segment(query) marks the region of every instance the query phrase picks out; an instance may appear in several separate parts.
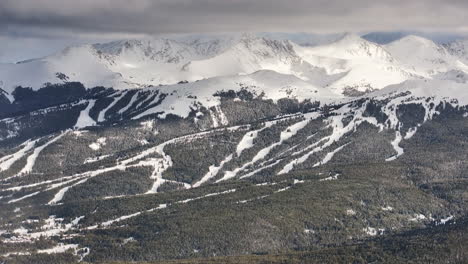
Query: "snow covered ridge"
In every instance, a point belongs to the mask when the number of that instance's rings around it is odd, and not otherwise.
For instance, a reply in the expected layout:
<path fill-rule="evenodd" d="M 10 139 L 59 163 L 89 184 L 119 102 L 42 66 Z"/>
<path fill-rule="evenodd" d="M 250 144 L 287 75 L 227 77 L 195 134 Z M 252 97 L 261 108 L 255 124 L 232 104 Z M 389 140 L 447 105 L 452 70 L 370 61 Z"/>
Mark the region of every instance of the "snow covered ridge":
<path fill-rule="evenodd" d="M 385 100 L 390 97 L 408 92 L 415 98 L 431 98 L 438 103 L 455 100 L 459 106 L 468 105 L 468 84 L 454 82 L 446 80 L 410 80 L 397 85 L 389 86 L 383 89 L 358 98 L 348 98 L 337 95 L 324 88 L 311 85 L 292 75 L 285 75 L 270 71 L 260 71 L 249 75 L 218 77 L 196 82 L 141 89 L 131 92 L 127 90 L 115 92 L 98 100 L 94 99 L 85 99 L 73 105 L 82 108 L 74 127 L 78 129 L 90 126 L 96 126 L 111 120 L 133 119 L 135 120 L 151 116 L 163 119 L 170 115 L 174 115 L 183 118 L 188 118 L 193 112 L 197 118 L 207 114 L 211 116 L 213 127 L 227 126 L 230 121 L 220 106 L 222 102 L 221 92 L 247 92 L 258 99 L 277 101 L 281 99 L 294 99 L 300 102 L 307 101 L 333 105 L 368 98 L 373 98 L 377 100 Z M 90 116 L 90 112 L 95 111 L 95 104 L 104 100 L 109 101 L 104 109 L 100 110 L 96 118 Z M 9 119 L 0 120 L 7 125 L 14 121 Z M 433 115 L 434 111 L 427 111 L 428 115 Z M 406 102 L 402 99 L 397 105 Z"/>
<path fill-rule="evenodd" d="M 468 71 L 467 43 L 462 41 L 443 46 L 421 37 L 409 36 L 386 45 L 380 45 L 367 41 L 356 35 L 348 34 L 333 42 L 313 47 L 299 45 L 288 40 L 276 40 L 272 38 L 251 35 L 231 36 L 222 36 L 211 38 L 189 38 L 126 40 L 100 44 L 70 47 L 51 56 L 15 64 L 0 64 L 0 88 L 8 92 L 7 97 L 12 100 L 11 94 L 17 85 L 38 89 L 45 83 L 62 83 L 66 81 L 75 81 L 83 83 L 87 87 L 103 86 L 124 89 L 174 84 L 184 81 L 194 82 L 201 80 L 224 76 L 248 75 L 261 70 L 268 70 L 287 75 L 292 75 L 311 85 L 323 87 L 339 95 L 348 90 L 355 90 L 361 92 L 378 89 L 412 79 L 457 78 L 447 73 L 456 71 L 466 75 Z"/>
<path fill-rule="evenodd" d="M 170 115 L 186 118 L 192 113 L 199 117 L 209 113 L 214 127 L 225 126 L 229 124 L 228 118 L 220 107 L 222 99 L 222 93 L 227 92 L 242 93 L 249 93 L 254 98 L 276 102 L 281 99 L 293 99 L 299 102 L 307 101 L 325 103 L 330 103 L 342 100 L 342 97 L 332 93 L 326 89 L 312 85 L 292 75 L 286 75 L 271 71 L 259 71 L 249 75 L 217 77 L 192 83 L 186 83 L 133 90 L 115 91 L 109 95 L 101 96 L 97 99 L 84 99 L 71 105 L 82 109 L 73 128 L 78 129 L 99 125 L 110 120 L 132 119 L 137 120 L 152 115 L 162 119 Z M 96 118 L 90 115 L 98 106 L 101 102 L 108 100 L 104 109 L 100 110 Z M 5 119 L 0 122 L 11 123 L 11 119 Z M 208 113 L 203 113 L 204 109 L 208 109 Z"/>

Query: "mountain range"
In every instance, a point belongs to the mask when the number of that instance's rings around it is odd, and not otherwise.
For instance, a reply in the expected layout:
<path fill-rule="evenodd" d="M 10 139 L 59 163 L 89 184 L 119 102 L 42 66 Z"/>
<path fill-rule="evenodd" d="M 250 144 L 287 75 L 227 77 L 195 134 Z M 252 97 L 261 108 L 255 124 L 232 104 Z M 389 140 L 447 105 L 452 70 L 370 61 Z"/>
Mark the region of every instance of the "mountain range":
<path fill-rule="evenodd" d="M 459 41 L 444 45 L 438 45 L 430 40 L 415 36 L 407 36 L 385 45 L 379 45 L 352 34 L 345 34 L 337 40 L 327 44 L 315 46 L 301 46 L 288 40 L 276 40 L 244 34 L 237 36 L 225 36 L 215 39 L 204 38 L 171 40 L 164 39 L 127 40 L 101 44 L 71 47 L 51 56 L 13 64 L 1 64 L 0 74 L 1 88 L 11 95 L 16 86 L 31 87 L 36 90 L 46 83 L 61 83 L 65 81 L 78 81 L 89 87 L 102 86 L 122 89 L 175 84 L 182 81 L 190 82 L 222 76 L 246 75 L 262 70 L 272 70 L 282 74 L 293 75 L 304 81 L 330 89 L 340 96 L 344 90 L 355 90 L 360 92 L 378 89 L 410 79 L 421 78 L 439 78 L 438 74 L 443 74 L 452 71 L 467 72 L 466 42 Z"/>
<path fill-rule="evenodd" d="M 128 262 L 185 263 L 284 263 L 289 260 L 299 263 L 447 263 L 467 262 L 468 170 L 468 40 L 459 40 L 442 45 L 418 36 L 403 36 L 385 44 L 379 44 L 353 34 L 339 34 L 317 40 L 280 38 L 264 33 L 259 36 L 251 34 L 140 39 L 70 47 L 51 56 L 10 64 L 0 64 L 0 261 L 7 263 L 124 263 Z"/>

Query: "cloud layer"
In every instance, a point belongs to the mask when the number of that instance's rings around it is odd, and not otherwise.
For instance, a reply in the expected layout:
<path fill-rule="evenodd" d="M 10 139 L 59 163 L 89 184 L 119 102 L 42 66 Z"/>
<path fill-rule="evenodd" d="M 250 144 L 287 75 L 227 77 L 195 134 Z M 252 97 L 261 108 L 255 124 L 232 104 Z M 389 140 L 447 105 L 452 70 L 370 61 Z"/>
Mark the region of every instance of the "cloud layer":
<path fill-rule="evenodd" d="M 354 31 L 391 30 L 413 29 L 443 31 L 468 31 L 466 16 L 468 12 L 468 0 L 393 0 L 381 1 L 359 0 L 231 0 L 63 0 L 1 0 L 0 5 L 0 30 L 12 32 L 24 30 L 44 32 L 48 31 L 63 34 L 80 32 L 85 33 L 112 33 L 145 34 L 204 32 L 252 31 L 295 31 L 318 32 Z"/>
<path fill-rule="evenodd" d="M 126 38 L 136 38 L 152 35 L 172 33 L 244 32 L 308 32 L 321 33 L 412 30 L 435 32 L 449 32 L 466 36 L 468 32 L 468 0 L 462 0 L 0 0 L 0 62 L 10 62 L 48 55 L 68 45 L 86 43 L 105 42 L 110 40 Z"/>

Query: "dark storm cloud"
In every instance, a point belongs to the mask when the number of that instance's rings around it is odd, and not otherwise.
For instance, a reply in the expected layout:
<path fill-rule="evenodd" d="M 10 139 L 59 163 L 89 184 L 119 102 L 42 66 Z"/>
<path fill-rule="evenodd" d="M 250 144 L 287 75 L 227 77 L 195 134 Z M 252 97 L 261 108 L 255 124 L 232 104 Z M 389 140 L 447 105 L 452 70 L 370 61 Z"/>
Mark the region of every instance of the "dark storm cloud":
<path fill-rule="evenodd" d="M 27 31 L 31 32 L 40 31 L 42 35 L 47 31 L 63 34 L 71 33 L 113 33 L 149 34 L 166 33 L 232 31 L 312 31 L 317 32 L 416 29 L 433 30 L 467 31 L 466 15 L 468 11 L 468 0 L 389 0 L 385 1 L 355 0 L 231 0 L 72 0 L 0 0 L 0 29 L 9 32 Z"/>

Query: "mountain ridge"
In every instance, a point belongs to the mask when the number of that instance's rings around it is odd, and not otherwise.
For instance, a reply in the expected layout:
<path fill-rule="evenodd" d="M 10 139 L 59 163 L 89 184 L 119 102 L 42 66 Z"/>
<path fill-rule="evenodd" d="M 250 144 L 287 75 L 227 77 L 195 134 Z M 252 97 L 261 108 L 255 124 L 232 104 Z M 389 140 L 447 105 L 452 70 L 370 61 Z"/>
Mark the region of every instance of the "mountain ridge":
<path fill-rule="evenodd" d="M 326 46 L 301 46 L 293 42 L 245 35 L 223 40 L 186 38 L 187 44 L 163 40 L 117 42 L 98 47 L 90 45 L 71 48 L 53 56 L 20 64 L 0 66 L 1 86 L 7 89 L 0 102 L 0 262 L 25 263 L 89 263 L 158 261 L 218 257 L 213 260 L 232 260 L 228 256 L 249 261 L 252 254 L 266 261 L 286 251 L 310 251 L 296 258 L 304 260 L 335 260 L 337 252 L 345 252 L 337 258 L 362 262 L 419 260 L 440 262 L 441 258 L 462 261 L 465 237 L 458 236 L 467 226 L 468 116 L 468 75 L 464 67 L 460 43 L 454 49 L 411 36 L 383 47 L 348 34 Z M 402 241 L 412 245 L 412 251 L 401 250 Z M 387 253 L 397 249 L 402 253 L 398 255 Z M 452 245 L 461 245 L 451 252 Z M 16 82 L 24 87 L 13 87 Z"/>
<path fill-rule="evenodd" d="M 432 42 L 434 54 L 420 51 L 431 41 L 418 37 L 409 36 L 384 46 L 368 42 L 354 34 L 346 34 L 337 40 L 327 45 L 311 47 L 300 46 L 287 40 L 280 41 L 251 35 L 204 40 L 194 39 L 187 41 L 164 39 L 128 40 L 99 44 L 71 47 L 54 55 L 17 64 L 2 64 L 1 74 L 2 88 L 10 94 L 17 85 L 28 86 L 36 89 L 45 83 L 62 83 L 62 79 L 57 78 L 58 74 L 66 76 L 69 81 L 81 81 L 88 87 L 101 86 L 120 88 L 132 88 L 172 84 L 182 81 L 192 81 L 224 75 L 248 74 L 260 70 L 275 70 L 285 74 L 292 74 L 314 85 L 333 88 L 339 95 L 345 89 L 351 88 L 363 92 L 374 89 L 379 89 L 391 84 L 395 84 L 411 78 L 431 78 L 436 74 L 456 70 L 467 71 L 462 51 L 456 52 L 454 47 L 449 50 Z M 396 47 L 393 51 L 398 59 L 386 50 L 395 47 L 405 39 L 421 40 L 410 42 L 404 50 L 413 49 L 420 54 L 421 59 L 412 61 Z M 363 78 L 363 73 L 374 68 L 379 70 L 371 76 L 383 71 L 394 77 L 376 76 L 375 80 Z M 448 65 L 435 71 L 429 68 L 437 65 L 423 65 L 424 56 L 428 56 L 427 61 L 442 61 Z M 458 43 L 458 50 L 462 50 L 463 45 Z M 222 67 L 230 60 L 230 65 Z M 443 52 L 439 56 L 434 52 Z M 275 62 L 272 56 L 278 56 Z"/>

